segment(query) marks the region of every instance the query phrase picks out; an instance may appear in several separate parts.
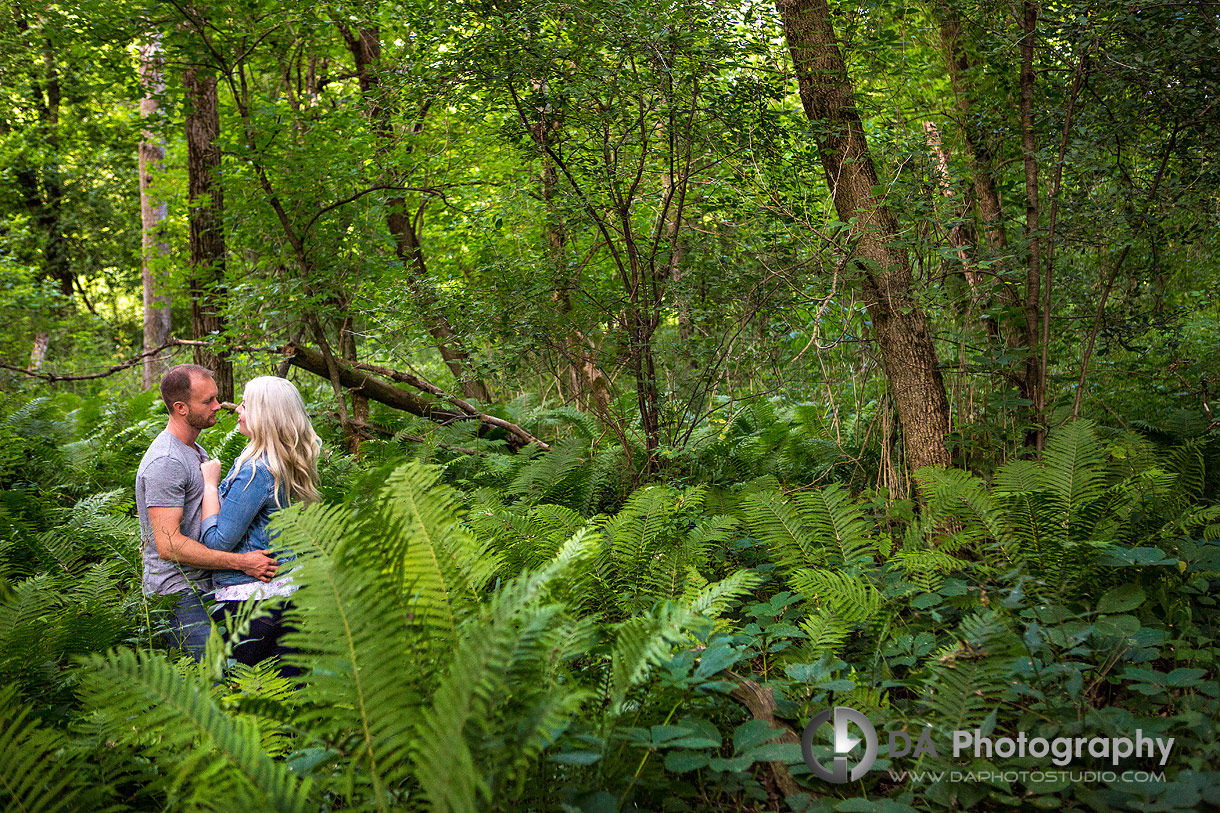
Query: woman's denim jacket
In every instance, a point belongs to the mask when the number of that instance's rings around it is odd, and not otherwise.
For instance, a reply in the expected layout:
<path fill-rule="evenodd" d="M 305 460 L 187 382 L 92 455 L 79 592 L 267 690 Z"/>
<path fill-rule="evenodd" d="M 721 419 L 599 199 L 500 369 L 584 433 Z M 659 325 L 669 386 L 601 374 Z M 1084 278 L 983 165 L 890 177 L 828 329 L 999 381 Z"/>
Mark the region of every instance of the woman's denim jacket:
<path fill-rule="evenodd" d="M 204 519 L 201 528 L 201 542 L 210 549 L 240 553 L 271 549 L 274 534 L 268 532 L 267 526 L 272 514 L 288 503 L 282 492 L 279 506 L 276 501 L 273 475 L 261 461 L 244 461 L 239 470 L 234 466 L 219 485 L 221 508 L 219 514 Z M 220 569 L 212 572 L 215 586 L 229 586 L 258 581 L 242 571 Z M 280 549 L 277 562 L 281 565 L 295 558 L 291 551 Z"/>

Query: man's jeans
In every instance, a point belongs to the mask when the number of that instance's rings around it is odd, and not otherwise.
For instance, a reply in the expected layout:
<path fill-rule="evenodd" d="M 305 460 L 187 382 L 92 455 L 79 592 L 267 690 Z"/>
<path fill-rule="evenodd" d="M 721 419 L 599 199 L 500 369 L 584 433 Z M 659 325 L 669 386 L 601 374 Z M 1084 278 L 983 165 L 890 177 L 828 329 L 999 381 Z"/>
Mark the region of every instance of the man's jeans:
<path fill-rule="evenodd" d="M 170 646 L 182 649 L 196 661 L 202 660 L 211 628 L 211 619 L 207 610 L 201 600 L 201 596 L 195 590 L 187 589 L 179 594 L 167 635 Z"/>

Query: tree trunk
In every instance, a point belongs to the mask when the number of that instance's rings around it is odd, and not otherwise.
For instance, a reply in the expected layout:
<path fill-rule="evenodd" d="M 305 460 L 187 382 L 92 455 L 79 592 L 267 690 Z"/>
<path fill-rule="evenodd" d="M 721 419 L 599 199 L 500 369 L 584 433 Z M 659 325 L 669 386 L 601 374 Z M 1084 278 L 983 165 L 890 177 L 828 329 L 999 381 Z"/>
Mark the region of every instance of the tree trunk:
<path fill-rule="evenodd" d="M 975 116 L 972 104 L 972 93 L 968 78 L 975 69 L 964 47 L 961 21 L 945 0 L 936 0 L 935 10 L 939 25 L 941 42 L 959 115 L 973 177 L 973 185 L 983 232 L 988 248 L 997 253 L 1002 252 L 1007 246 L 1007 237 L 995 175 L 994 160 L 983 130 Z"/>
<path fill-rule="evenodd" d="M 44 38 L 40 73 L 32 64 L 28 69 L 40 137 L 49 149 L 50 160 L 45 159 L 37 171 L 32 167 L 20 165 L 14 168 L 14 175 L 32 218 L 44 235 L 43 272 L 58 284 L 60 293 L 67 299 L 72 299 L 74 276 L 70 260 L 69 249 L 62 225 L 63 185 L 59 169 L 59 118 L 62 93 L 54 50 L 51 41 Z M 29 34 L 29 25 L 19 5 L 13 5 L 13 14 L 16 27 L 22 36 Z"/>
<path fill-rule="evenodd" d="M 863 301 L 872 320 L 881 359 L 901 425 L 907 460 L 912 470 L 931 465 L 945 466 L 951 463 L 945 438 L 949 427 L 949 406 L 924 312 L 911 294 L 911 269 L 905 252 L 890 245 L 899 228 L 893 215 L 871 192 L 877 180 L 844 62 L 838 46 L 826 0 L 776 0 L 786 40 L 793 57 L 803 108 L 813 126 L 823 167 L 840 221 L 857 219 L 855 264 L 863 275 Z"/>
<path fill-rule="evenodd" d="M 925 135 L 925 139 L 934 161 L 936 181 L 939 188 L 941 197 L 948 201 L 953 201 L 955 194 L 949 169 L 949 159 L 943 144 L 939 128 L 932 121 L 924 121 L 922 125 Z M 962 273 L 971 289 L 976 294 L 980 282 L 977 272 L 973 269 L 970 251 L 971 243 L 961 222 L 957 222 L 949 231 L 948 240 L 962 265 Z M 953 212 L 953 219 L 957 221 L 959 212 Z"/>
<path fill-rule="evenodd" d="M 1040 218 L 1038 172 L 1033 114 L 1033 88 L 1035 76 L 1033 66 L 1034 42 L 1038 12 L 1036 4 L 1027 1 L 1022 4 L 1022 21 L 1020 87 L 1020 110 L 1026 198 L 1026 214 L 1027 266 L 1024 309 L 1026 333 L 1029 338 L 1025 377 L 1029 383 L 1028 390 L 1033 406 L 1036 429 L 1027 434 L 1026 443 L 1041 450 L 1045 439 L 1046 373 L 1046 348 L 1048 337 L 1045 330 L 1040 332 Z M 1049 280 L 1044 294 L 1049 298 Z"/>
<path fill-rule="evenodd" d="M 548 103 L 540 112 L 539 119 L 531 125 L 530 132 L 538 146 L 542 165 L 540 184 L 546 221 L 544 225 L 548 254 L 555 282 L 552 297 L 561 315 L 569 318 L 572 314 L 571 292 L 579 283 L 579 279 L 567 272 L 565 259 L 567 243 L 566 229 L 555 205 L 554 198 L 558 183 L 558 171 L 547 149 L 553 142 L 561 126 Z M 610 411 L 610 387 L 608 379 L 597 363 L 598 347 L 575 324 L 570 324 L 560 340 L 560 376 L 566 380 L 569 391 L 581 405 L 591 408 L 604 422 L 616 425 L 620 422 Z M 546 98 L 546 83 L 537 83 L 535 87 Z M 616 434 L 623 436 L 621 429 L 616 428 Z"/>
<path fill-rule="evenodd" d="M 221 157 L 218 141 L 220 129 L 216 76 L 192 66 L 184 73 L 183 82 L 186 95 L 186 123 L 191 270 L 190 287 L 192 306 L 192 336 L 197 339 L 207 339 L 220 333 L 223 327 L 220 309 L 224 293 L 225 244 L 223 228 L 223 194 L 219 176 Z M 232 364 L 204 346 L 196 346 L 193 361 L 213 371 L 222 401 L 233 401 Z"/>
<path fill-rule="evenodd" d="M 935 0 L 934 7 L 939 24 L 941 43 L 959 115 L 973 178 L 973 186 L 983 233 L 988 251 L 995 256 L 1006 254 L 1008 240 L 996 178 L 995 162 L 983 128 L 975 115 L 972 100 L 974 93 L 969 77 L 978 70 L 968 54 L 961 20 L 946 0 Z M 1029 401 L 1036 421 L 1039 380 L 1036 356 L 1039 340 L 1037 329 L 1038 286 L 1028 289 L 1029 279 L 1027 274 L 1024 295 L 1017 294 L 1023 286 L 1001 285 L 1001 297 L 1015 317 L 1005 321 L 1001 332 L 1009 350 L 1020 350 L 1025 360 L 1020 369 L 1009 376 L 1022 398 Z M 1006 264 L 998 268 L 1001 275 L 1011 268 Z"/>
<path fill-rule="evenodd" d="M 48 350 L 50 337 L 48 332 L 44 330 L 40 330 L 36 332 L 30 355 L 30 359 L 28 367 L 29 371 L 34 372 L 40 371 Z"/>
<path fill-rule="evenodd" d="M 407 271 L 412 294 L 420 300 L 425 325 L 444 361 L 451 371 L 466 397 L 486 402 L 491 400 L 486 383 L 471 375 L 470 358 L 436 298 L 427 287 L 427 268 L 418 232 L 418 220 L 408 216 L 405 197 L 396 195 L 387 200 L 387 226 L 394 239 L 396 255 Z M 381 151 L 391 149 L 393 133 L 390 123 L 390 110 L 379 100 L 380 80 L 377 72 L 381 51 L 378 27 L 365 28 L 354 33 L 342 21 L 336 21 L 355 62 L 357 78 L 368 107 L 368 116 L 381 143 Z M 422 114 L 414 129 L 418 133 L 422 124 Z M 395 184 L 398 180 L 390 178 L 387 183 Z"/>
<path fill-rule="evenodd" d="M 157 260 L 168 255 L 169 248 L 162 224 L 167 215 L 167 205 L 152 188 L 164 172 L 165 148 L 158 133 L 146 129 L 139 145 L 138 160 L 139 164 L 142 232 L 143 329 L 143 345 L 145 351 L 164 345 L 171 335 L 170 297 L 160 274 Z M 154 35 L 140 50 L 140 72 L 145 94 L 141 102 L 141 115 L 146 121 L 157 115 L 159 96 L 164 93 L 163 62 L 159 37 Z M 143 389 L 147 390 L 157 386 L 165 365 L 163 360 L 155 356 L 147 356 L 143 364 Z"/>

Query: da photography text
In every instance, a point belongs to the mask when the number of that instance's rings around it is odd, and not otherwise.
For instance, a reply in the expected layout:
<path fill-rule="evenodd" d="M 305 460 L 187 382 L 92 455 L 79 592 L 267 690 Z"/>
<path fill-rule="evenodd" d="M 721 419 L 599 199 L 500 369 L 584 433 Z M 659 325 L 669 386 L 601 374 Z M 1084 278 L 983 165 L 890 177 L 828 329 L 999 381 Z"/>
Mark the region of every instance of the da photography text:
<path fill-rule="evenodd" d="M 1024 730 L 1013 737 L 988 737 L 975 729 L 952 731 L 950 744 L 953 757 L 1043 759 L 1058 767 L 1064 767 L 1079 759 L 1108 760 L 1114 767 L 1127 758 L 1158 759 L 1160 767 L 1168 763 L 1175 739 L 1147 736 L 1138 728 L 1131 737 L 1030 737 Z M 828 782 L 840 784 L 859 779 L 871 769 L 878 756 L 880 745 L 879 733 L 865 714 L 849 707 L 834 706 L 816 714 L 804 729 L 801 742 L 804 760 L 814 775 Z M 889 758 L 940 756 L 930 730 L 926 729 L 912 742 L 911 734 L 898 730 L 886 730 Z M 812 744 L 817 731 L 830 723 L 834 757 L 829 767 L 815 759 Z M 862 736 L 852 735 L 853 726 Z"/>

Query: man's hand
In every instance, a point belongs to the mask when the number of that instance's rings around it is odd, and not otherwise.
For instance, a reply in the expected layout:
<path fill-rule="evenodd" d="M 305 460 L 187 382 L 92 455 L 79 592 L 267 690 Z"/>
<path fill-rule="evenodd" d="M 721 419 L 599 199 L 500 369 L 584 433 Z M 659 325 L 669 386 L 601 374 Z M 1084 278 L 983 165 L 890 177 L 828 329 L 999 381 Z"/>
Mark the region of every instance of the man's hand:
<path fill-rule="evenodd" d="M 275 574 L 278 567 L 277 560 L 272 555 L 272 550 L 260 550 L 242 554 L 236 554 L 240 561 L 238 568 L 248 575 L 256 578 L 263 582 L 268 582 Z"/>
<path fill-rule="evenodd" d="M 201 462 L 200 467 L 203 478 L 206 486 L 214 487 L 218 487 L 221 477 L 221 464 L 219 460 L 213 459 Z"/>

